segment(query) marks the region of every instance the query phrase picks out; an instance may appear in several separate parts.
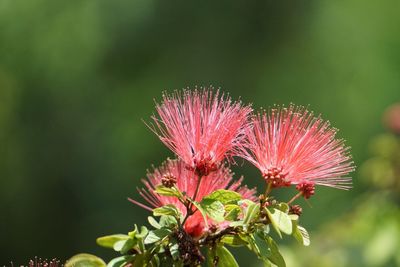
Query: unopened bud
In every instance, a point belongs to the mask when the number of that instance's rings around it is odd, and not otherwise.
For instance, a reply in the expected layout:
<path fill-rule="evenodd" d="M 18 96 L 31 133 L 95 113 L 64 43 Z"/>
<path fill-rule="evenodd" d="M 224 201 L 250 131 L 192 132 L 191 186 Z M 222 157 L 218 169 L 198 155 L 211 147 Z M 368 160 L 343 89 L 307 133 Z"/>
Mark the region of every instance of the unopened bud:
<path fill-rule="evenodd" d="M 161 180 L 163 186 L 164 185 L 166 187 L 170 188 L 174 186 L 177 182 L 177 181 L 176 177 L 171 174 L 167 174 L 163 176 Z"/>
<path fill-rule="evenodd" d="M 314 196 L 315 190 L 315 184 L 312 182 L 307 181 L 305 182 L 299 183 L 296 187 L 297 190 L 300 191 L 305 199 L 309 199 L 313 194 Z"/>
<path fill-rule="evenodd" d="M 302 212 L 302 207 L 299 205 L 294 205 L 290 206 L 289 212 L 290 214 L 294 214 L 300 216 L 301 216 Z"/>

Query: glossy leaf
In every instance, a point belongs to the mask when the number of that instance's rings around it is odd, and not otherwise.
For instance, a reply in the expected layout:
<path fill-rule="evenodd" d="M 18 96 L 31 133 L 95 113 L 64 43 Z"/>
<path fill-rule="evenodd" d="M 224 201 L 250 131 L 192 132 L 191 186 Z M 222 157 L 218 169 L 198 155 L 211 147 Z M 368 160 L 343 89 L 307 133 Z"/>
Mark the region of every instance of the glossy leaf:
<path fill-rule="evenodd" d="M 169 249 L 171 254 L 174 261 L 177 261 L 178 260 L 180 255 L 179 250 L 179 246 L 176 240 L 174 239 L 173 238 L 169 244 Z"/>
<path fill-rule="evenodd" d="M 113 247 L 116 242 L 129 239 L 129 237 L 128 235 L 120 234 L 116 234 L 114 235 L 110 235 L 97 238 L 96 241 L 97 244 L 103 247 L 109 248 L 113 248 Z"/>
<path fill-rule="evenodd" d="M 285 213 L 277 209 L 266 209 L 268 217 L 270 220 L 273 227 L 276 231 L 280 237 L 282 237 L 280 232 L 282 231 L 284 233 L 290 235 L 292 232 L 292 222 L 288 214 Z"/>
<path fill-rule="evenodd" d="M 289 207 L 287 203 L 281 202 L 283 203 L 279 203 L 277 206 L 277 208 L 281 211 L 285 213 L 288 213 L 289 209 Z"/>
<path fill-rule="evenodd" d="M 117 251 L 121 253 L 122 254 L 124 254 L 134 247 L 137 243 L 137 239 L 133 239 L 129 238 L 131 239 L 123 240 L 119 241 L 115 243 L 113 247 L 115 251 Z"/>
<path fill-rule="evenodd" d="M 107 267 L 122 267 L 126 265 L 126 263 L 130 262 L 134 260 L 136 256 L 132 255 L 128 255 L 130 256 L 122 256 L 112 259 L 107 265 Z"/>
<path fill-rule="evenodd" d="M 239 267 L 238 263 L 237 262 L 234 257 L 228 249 L 223 246 L 217 246 L 216 251 L 216 256 L 218 256 L 218 267 Z"/>
<path fill-rule="evenodd" d="M 171 204 L 170 204 L 157 208 L 153 209 L 153 215 L 156 216 L 168 215 L 176 217 L 178 217 L 180 213 L 179 212 L 175 206 Z"/>
<path fill-rule="evenodd" d="M 204 198 L 205 200 L 206 198 L 209 199 L 216 200 L 220 202 L 224 205 L 228 204 L 232 204 L 237 203 L 240 199 L 241 201 L 241 195 L 238 193 L 230 190 L 220 189 L 221 190 L 217 190 L 212 193 Z"/>
<path fill-rule="evenodd" d="M 170 228 L 176 225 L 177 225 L 177 219 L 175 217 L 168 215 L 161 215 L 159 223 L 161 227 L 163 227 Z"/>
<path fill-rule="evenodd" d="M 252 202 L 251 201 L 245 211 L 245 213 L 243 221 L 244 224 L 248 224 L 249 223 L 258 216 L 260 208 L 259 204 Z"/>
<path fill-rule="evenodd" d="M 248 242 L 240 237 L 239 235 L 225 235 L 221 240 L 221 242 L 225 244 L 230 246 L 237 247 L 244 246 L 248 244 Z"/>
<path fill-rule="evenodd" d="M 201 203 L 195 202 L 197 201 L 192 201 L 193 205 L 199 210 L 202 215 L 206 228 L 208 228 L 208 223 L 207 216 L 206 212 L 200 204 Z"/>
<path fill-rule="evenodd" d="M 159 229 L 157 229 L 149 232 L 144 241 L 145 244 L 151 244 L 161 240 L 165 237 L 171 234 L 171 230 L 163 228 Z"/>
<path fill-rule="evenodd" d="M 148 221 L 150 225 L 157 229 L 161 228 L 161 226 L 152 216 L 148 216 Z"/>
<path fill-rule="evenodd" d="M 285 262 L 276 245 L 276 244 L 271 237 L 263 234 L 263 232 L 258 232 L 253 235 L 253 239 L 256 247 L 258 256 L 267 264 L 269 264 L 269 260 L 270 261 L 274 264 L 279 267 L 284 267 L 286 266 Z"/>
<path fill-rule="evenodd" d="M 141 229 L 139 233 L 136 233 L 135 237 L 139 239 L 142 239 L 146 237 L 149 231 L 148 230 L 145 226 L 141 226 Z"/>
<path fill-rule="evenodd" d="M 94 255 L 90 254 L 82 253 L 83 254 L 78 254 L 72 257 L 68 260 L 67 261 L 64 266 L 67 267 L 106 267 L 106 263 L 100 258 Z"/>
<path fill-rule="evenodd" d="M 180 197 L 181 195 L 181 193 L 174 187 L 171 188 L 163 186 L 164 185 L 157 185 L 154 191 L 158 194 L 164 196 Z"/>
<path fill-rule="evenodd" d="M 206 198 L 202 200 L 200 204 L 203 209 L 208 216 L 212 219 L 217 222 L 221 222 L 224 221 L 224 212 L 225 214 L 224 205 L 219 201 L 207 198 Z"/>
<path fill-rule="evenodd" d="M 286 267 L 286 264 L 283 257 L 280 252 L 276 243 L 270 236 L 265 236 L 267 242 L 271 250 L 271 254 L 268 258 L 270 261 L 279 267 Z"/>
<path fill-rule="evenodd" d="M 229 205 L 225 205 L 225 220 L 232 221 L 238 220 L 237 219 L 241 211 L 240 207 L 238 205 L 232 204 L 227 204 Z"/>
<path fill-rule="evenodd" d="M 310 238 L 308 233 L 306 229 L 303 227 L 299 225 L 298 225 L 296 221 L 293 221 L 293 230 L 292 234 L 296 239 L 297 241 L 305 246 L 309 246 L 310 244 Z"/>

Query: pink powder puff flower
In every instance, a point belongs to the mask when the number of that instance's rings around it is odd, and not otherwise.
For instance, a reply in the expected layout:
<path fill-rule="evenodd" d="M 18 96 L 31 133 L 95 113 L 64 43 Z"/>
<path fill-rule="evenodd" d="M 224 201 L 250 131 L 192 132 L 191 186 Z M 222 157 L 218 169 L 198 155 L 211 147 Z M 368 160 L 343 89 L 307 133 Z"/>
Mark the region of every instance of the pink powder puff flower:
<path fill-rule="evenodd" d="M 330 122 L 322 120 L 320 116 L 316 117 L 304 107 L 289 105 L 289 107 L 277 107 L 265 112 L 260 113 L 253 118 L 253 129 L 248 129 L 245 147 L 240 155 L 257 167 L 261 172 L 267 183 L 271 183 L 272 187 L 288 186 L 295 184 L 304 197 L 308 198 L 314 194 L 315 184 L 342 189 L 351 189 L 351 178 L 346 176 L 355 169 L 349 153 L 349 147 L 345 147 L 344 140 L 335 138 L 337 130 L 330 127 Z"/>
<path fill-rule="evenodd" d="M 217 169 L 221 161 L 226 157 L 230 157 L 238 151 L 245 137 L 245 130 L 249 125 L 248 117 L 252 110 L 250 106 L 242 106 L 241 102 L 233 102 L 229 96 L 220 95 L 218 90 L 213 94 L 213 88 L 192 91 L 186 89 L 181 92 L 176 91 L 170 95 L 164 94 L 162 104 L 156 104 L 156 109 L 159 117 L 153 115 L 154 124 L 150 126 L 152 130 L 168 148 L 172 150 L 176 155 L 186 163 L 187 167 L 193 169 L 200 176 L 205 176 Z"/>
<path fill-rule="evenodd" d="M 241 185 L 243 177 L 236 181 L 233 180 L 233 174 L 230 169 L 222 165 L 218 169 L 207 176 L 199 177 L 191 170 L 187 169 L 185 163 L 181 160 L 172 160 L 168 159 L 160 168 L 154 168 L 154 172 L 148 172 L 147 179 L 142 180 L 146 188 L 137 189 L 139 193 L 146 201 L 150 207 L 134 200 L 128 199 L 135 204 L 150 211 L 154 208 L 170 204 L 172 204 L 178 208 L 185 217 L 186 215 L 186 208 L 176 197 L 162 196 L 154 192 L 155 186 L 162 184 L 163 179 L 174 177 L 176 181 L 175 186 L 182 192 L 186 192 L 187 195 L 193 198 L 198 182 L 200 178 L 199 187 L 195 200 L 200 201 L 205 196 L 219 189 L 226 189 L 235 191 L 241 194 L 243 198 L 250 199 L 256 201 L 255 193 L 255 189 L 251 189 Z M 196 237 L 202 234 L 206 231 L 204 222 L 200 212 L 196 212 L 187 219 L 184 228 L 188 233 Z"/>

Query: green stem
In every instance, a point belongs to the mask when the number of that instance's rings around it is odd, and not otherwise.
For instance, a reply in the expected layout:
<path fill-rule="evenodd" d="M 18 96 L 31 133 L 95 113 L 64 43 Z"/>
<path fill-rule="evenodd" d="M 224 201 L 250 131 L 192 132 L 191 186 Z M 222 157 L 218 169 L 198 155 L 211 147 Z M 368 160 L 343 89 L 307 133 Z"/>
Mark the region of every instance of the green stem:
<path fill-rule="evenodd" d="M 195 191 L 193 198 L 193 201 L 196 201 L 196 199 L 199 189 L 200 183 L 202 176 L 200 176 L 199 174 L 198 179 Z"/>
<path fill-rule="evenodd" d="M 299 197 L 302 195 L 302 192 L 297 193 L 293 198 L 292 196 L 292 200 L 291 198 L 287 203 L 289 205 L 293 202 Z"/>
<path fill-rule="evenodd" d="M 186 205 L 187 213 L 182 223 L 183 226 L 190 215 L 191 216 L 193 213 L 192 209 L 193 205 L 192 203 Z M 199 174 L 197 184 L 196 186 L 194 195 L 192 201 L 197 201 L 195 200 L 199 191 L 200 182 L 202 177 Z"/>
<path fill-rule="evenodd" d="M 265 197 L 269 196 L 268 195 L 272 190 L 272 183 L 268 183 L 267 186 L 265 193 Z"/>

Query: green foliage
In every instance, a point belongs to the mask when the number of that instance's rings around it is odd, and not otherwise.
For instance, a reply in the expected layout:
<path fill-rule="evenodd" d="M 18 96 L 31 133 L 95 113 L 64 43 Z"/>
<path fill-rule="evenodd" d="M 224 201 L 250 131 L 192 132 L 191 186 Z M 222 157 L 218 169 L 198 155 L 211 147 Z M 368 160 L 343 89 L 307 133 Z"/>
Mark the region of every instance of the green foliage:
<path fill-rule="evenodd" d="M 189 212 L 185 216 L 172 204 L 153 209 L 153 215 L 160 218 L 148 217 L 149 224 L 154 228 L 149 230 L 145 227 L 138 228 L 135 224 L 134 230 L 125 235 L 118 234 L 98 238 L 96 243 L 107 248 L 112 248 L 122 255 L 113 259 L 106 266 L 111 267 L 123 266 L 130 263 L 136 266 L 198 266 L 203 261 L 200 248 L 205 247 L 207 251 L 206 261 L 208 266 L 217 266 L 221 267 L 238 266 L 236 259 L 225 246 L 236 247 L 246 247 L 251 251 L 263 262 L 264 266 L 270 266 L 285 267 L 286 265 L 277 245 L 270 234 L 270 225 L 282 237 L 281 233 L 291 235 L 304 245 L 309 245 L 309 239 L 307 231 L 302 227 L 298 225 L 299 215 L 289 214 L 289 206 L 285 203 L 281 203 L 274 201 L 274 205 L 266 205 L 267 198 L 259 203 L 254 202 L 248 199 L 243 199 L 240 194 L 227 190 L 218 190 L 206 196 L 199 202 L 195 201 L 174 189 L 162 187 L 157 187 L 156 193 L 165 196 L 176 197 L 184 204 Z M 200 212 L 208 231 L 195 239 L 185 232 L 184 225 L 188 217 L 192 215 L 196 209 Z M 225 223 L 224 227 L 219 227 L 213 223 Z M 211 230 L 213 226 L 216 230 Z"/>
<path fill-rule="evenodd" d="M 144 242 L 146 245 L 151 244 L 156 242 L 161 241 L 166 237 L 170 235 L 172 231 L 168 229 L 162 228 L 161 229 L 157 229 L 149 232 L 149 233 L 145 239 Z"/>
<path fill-rule="evenodd" d="M 128 235 L 118 234 L 114 234 L 116 235 L 110 235 L 97 238 L 96 242 L 97 242 L 98 245 L 108 248 L 113 248 L 115 243 L 119 241 L 124 241 L 130 238 L 129 237 Z"/>
<path fill-rule="evenodd" d="M 240 206 L 235 204 L 229 204 L 225 205 L 225 214 L 224 216 L 225 220 L 230 221 L 235 221 L 237 220 L 239 215 L 241 211 Z"/>
<path fill-rule="evenodd" d="M 220 222 L 224 221 L 224 213 L 225 215 L 224 205 L 219 201 L 214 199 L 208 198 L 204 198 L 200 203 L 200 205 L 202 209 L 207 215 L 209 217 L 215 221 Z"/>
<path fill-rule="evenodd" d="M 297 222 L 298 221 L 293 221 L 292 224 L 293 229 L 292 230 L 292 234 L 299 242 L 305 246 L 309 246 L 310 244 L 310 240 L 309 235 L 307 231 L 304 227 L 298 225 Z"/>
<path fill-rule="evenodd" d="M 165 196 L 177 197 L 181 197 L 183 195 L 174 187 L 170 188 L 162 185 L 158 185 L 155 189 L 155 192 L 160 195 Z"/>
<path fill-rule="evenodd" d="M 279 267 L 285 267 L 286 265 L 284 260 L 278 249 L 278 247 L 275 242 L 270 236 L 266 235 L 265 235 L 263 231 L 259 231 L 255 233 L 249 238 L 249 239 L 252 244 L 252 248 L 259 258 L 263 260 L 264 263 L 268 265 L 268 264 L 272 263 Z"/>
<path fill-rule="evenodd" d="M 65 267 L 106 267 L 106 265 L 104 261 L 98 257 L 90 254 L 82 253 L 83 254 L 78 254 L 72 257 L 66 262 Z"/>
<path fill-rule="evenodd" d="M 251 201 L 247 201 L 245 205 L 249 205 L 245 208 L 244 214 L 243 225 L 247 225 L 253 221 L 254 219 L 258 217 L 260 208 L 259 204 L 257 204 Z"/>
<path fill-rule="evenodd" d="M 209 195 L 203 198 L 203 200 L 210 199 L 215 200 L 220 202 L 224 205 L 230 204 L 234 204 L 241 200 L 242 198 L 240 194 L 236 192 L 228 190 L 222 189 L 221 189 L 213 192 Z"/>
<path fill-rule="evenodd" d="M 217 246 L 209 250 L 207 263 L 209 267 L 219 266 L 220 267 L 237 267 L 239 266 L 234 257 L 231 253 L 226 247 L 222 246 Z"/>
<path fill-rule="evenodd" d="M 171 204 L 161 207 L 153 209 L 153 214 L 154 216 L 158 216 L 167 215 L 175 217 L 180 217 L 181 214 L 175 206 Z"/>
<path fill-rule="evenodd" d="M 288 214 L 278 209 L 274 208 L 273 209 L 267 208 L 266 211 L 267 214 L 275 231 L 277 232 L 280 237 L 282 237 L 281 232 L 281 231 L 286 234 L 290 235 L 292 232 L 292 223 L 291 219 Z"/>
<path fill-rule="evenodd" d="M 248 245 L 248 241 L 247 243 L 245 236 L 244 238 L 240 235 L 226 235 L 221 238 L 221 243 L 234 247 L 239 247 L 243 246 Z"/>

